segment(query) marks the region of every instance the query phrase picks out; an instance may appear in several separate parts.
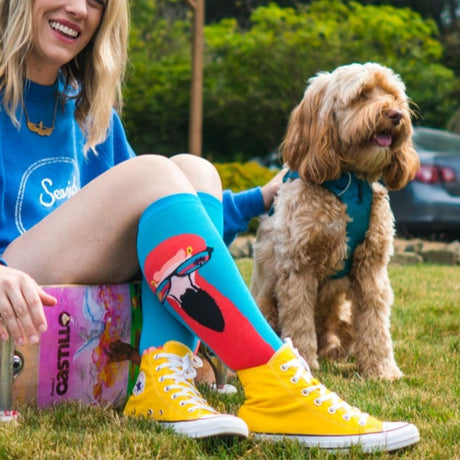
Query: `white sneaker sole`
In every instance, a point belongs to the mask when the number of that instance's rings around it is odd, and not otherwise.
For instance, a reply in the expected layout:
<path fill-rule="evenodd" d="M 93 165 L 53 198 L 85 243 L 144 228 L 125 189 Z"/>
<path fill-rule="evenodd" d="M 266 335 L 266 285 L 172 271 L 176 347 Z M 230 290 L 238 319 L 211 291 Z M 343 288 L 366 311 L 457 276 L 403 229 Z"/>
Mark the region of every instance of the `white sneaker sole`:
<path fill-rule="evenodd" d="M 235 436 L 247 438 L 249 434 L 248 428 L 245 422 L 238 417 L 226 414 L 217 414 L 195 420 L 176 422 L 158 422 L 163 426 L 172 428 L 176 433 L 185 435 L 194 438 L 219 437 Z"/>
<path fill-rule="evenodd" d="M 364 452 L 391 451 L 407 447 L 418 442 L 420 438 L 418 430 L 414 425 L 402 422 L 384 422 L 383 427 L 384 431 L 377 433 L 358 435 L 332 436 L 312 436 L 292 434 L 293 435 L 283 434 L 253 433 L 255 437 L 262 439 L 279 441 L 287 438 L 297 440 L 302 444 L 309 447 L 317 447 L 329 450 L 347 449 L 359 444 Z"/>
<path fill-rule="evenodd" d="M 3 423 L 9 423 L 7 422 L 17 421 L 19 417 L 19 412 L 10 410 L 4 411 L 6 410 L 0 410 L 0 422 Z"/>

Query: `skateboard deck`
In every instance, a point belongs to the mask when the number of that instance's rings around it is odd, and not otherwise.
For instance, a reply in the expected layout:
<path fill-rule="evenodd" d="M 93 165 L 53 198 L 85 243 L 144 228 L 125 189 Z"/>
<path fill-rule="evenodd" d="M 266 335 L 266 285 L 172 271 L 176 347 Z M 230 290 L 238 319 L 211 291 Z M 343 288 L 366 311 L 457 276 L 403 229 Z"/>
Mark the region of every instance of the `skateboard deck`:
<path fill-rule="evenodd" d="M 57 304 L 53 307 L 44 307 L 49 329 L 42 335 L 39 343 L 15 348 L 13 367 L 15 374 L 12 393 L 13 409 L 25 404 L 35 404 L 41 408 L 65 401 L 80 401 L 84 404 L 107 404 L 118 406 L 123 404 L 135 381 L 138 368 L 136 360 L 142 320 L 140 293 L 140 283 L 90 286 L 83 285 L 48 286 L 43 289 L 57 298 Z"/>

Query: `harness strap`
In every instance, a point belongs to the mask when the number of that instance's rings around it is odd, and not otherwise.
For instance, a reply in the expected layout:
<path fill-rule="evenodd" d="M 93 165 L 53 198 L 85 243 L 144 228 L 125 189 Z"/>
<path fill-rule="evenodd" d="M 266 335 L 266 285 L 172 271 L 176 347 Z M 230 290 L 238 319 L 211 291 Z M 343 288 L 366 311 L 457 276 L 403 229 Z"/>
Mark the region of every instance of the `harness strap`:
<path fill-rule="evenodd" d="M 336 279 L 346 276 L 350 271 L 354 252 L 357 246 L 363 242 L 369 227 L 370 214 L 372 205 L 373 191 L 371 186 L 367 181 L 357 178 L 355 174 L 351 172 L 346 172 L 338 179 L 325 182 L 321 185 L 338 197 L 346 206 L 347 213 L 351 220 L 347 225 L 346 233 L 347 241 L 347 254 L 344 260 L 344 268 L 329 278 Z M 283 179 L 283 183 L 289 180 L 294 180 L 300 177 L 297 171 L 288 170 Z M 274 204 L 267 215 L 273 215 L 274 211 Z"/>

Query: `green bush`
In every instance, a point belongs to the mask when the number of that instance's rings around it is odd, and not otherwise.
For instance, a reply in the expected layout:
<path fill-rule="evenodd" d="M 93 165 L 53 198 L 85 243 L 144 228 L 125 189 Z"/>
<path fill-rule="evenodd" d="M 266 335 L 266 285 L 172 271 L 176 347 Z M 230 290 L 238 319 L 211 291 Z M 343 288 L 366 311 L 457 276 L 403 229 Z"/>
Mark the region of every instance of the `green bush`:
<path fill-rule="evenodd" d="M 229 163 L 214 163 L 220 175 L 222 182 L 223 189 L 229 189 L 235 192 L 246 190 L 254 187 L 263 185 L 273 178 L 277 172 L 260 165 L 252 160 L 251 162 L 244 163 L 233 162 Z M 250 221 L 248 229 L 248 233 L 255 233 L 258 226 L 258 217 Z"/>
<path fill-rule="evenodd" d="M 238 163 L 240 162 L 231 162 L 229 163 L 215 163 L 215 166 L 219 173 L 222 181 L 223 189 L 231 189 L 234 193 L 258 186 L 262 186 L 272 178 L 277 173 L 255 162 Z"/>

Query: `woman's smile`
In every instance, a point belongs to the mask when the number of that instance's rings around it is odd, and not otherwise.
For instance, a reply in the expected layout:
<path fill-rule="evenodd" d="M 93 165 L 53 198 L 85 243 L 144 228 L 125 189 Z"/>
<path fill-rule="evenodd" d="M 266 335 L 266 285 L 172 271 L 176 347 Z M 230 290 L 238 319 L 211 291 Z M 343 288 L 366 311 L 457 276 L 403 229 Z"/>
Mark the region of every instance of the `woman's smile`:
<path fill-rule="evenodd" d="M 65 40 L 69 40 L 71 42 L 79 36 L 81 32 L 79 27 L 66 21 L 58 22 L 60 21 L 50 20 L 49 23 L 51 28 L 56 32 L 59 37 Z"/>
<path fill-rule="evenodd" d="M 28 77 L 33 81 L 47 85 L 53 84 L 60 68 L 76 57 L 89 43 L 98 29 L 104 8 L 104 4 L 95 0 L 35 0 L 33 7 L 33 46 L 27 57 Z"/>

